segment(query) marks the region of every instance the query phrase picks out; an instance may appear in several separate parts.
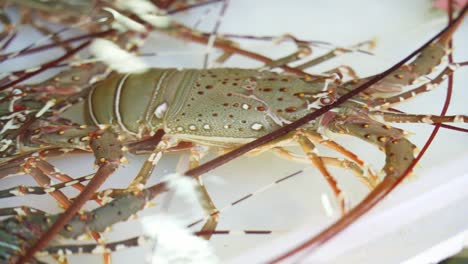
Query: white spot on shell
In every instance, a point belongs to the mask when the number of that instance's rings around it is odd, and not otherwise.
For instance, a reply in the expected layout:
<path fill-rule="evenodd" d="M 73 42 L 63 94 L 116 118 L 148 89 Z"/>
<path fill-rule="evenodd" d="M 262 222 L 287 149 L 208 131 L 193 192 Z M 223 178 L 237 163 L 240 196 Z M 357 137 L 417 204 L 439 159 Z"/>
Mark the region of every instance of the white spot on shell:
<path fill-rule="evenodd" d="M 123 244 L 118 244 L 115 248 L 116 251 L 126 249 L 124 248 L 128 248 Z"/>
<path fill-rule="evenodd" d="M 421 119 L 421 121 L 427 124 L 433 124 L 433 121 L 431 120 L 431 116 L 429 115 Z"/>
<path fill-rule="evenodd" d="M 464 119 L 462 115 L 457 115 L 456 117 L 455 115 L 453 122 L 456 123 L 463 123 L 464 121 Z"/>
<path fill-rule="evenodd" d="M 22 94 L 22 90 L 20 89 L 13 89 L 12 94 L 17 95 L 21 95 Z"/>
<path fill-rule="evenodd" d="M 165 28 L 169 27 L 171 23 L 171 19 L 169 16 L 165 15 L 158 15 L 148 14 L 144 14 L 140 16 L 140 17 L 147 22 L 155 27 L 160 28 Z"/>
<path fill-rule="evenodd" d="M 66 183 L 65 182 L 65 186 L 70 186 L 78 183 L 80 181 L 76 180 L 71 180 L 73 181 L 70 181 Z"/>
<path fill-rule="evenodd" d="M 139 246 L 145 245 L 147 241 L 145 237 L 144 236 L 140 236 L 139 238 L 138 236 L 137 243 Z"/>
<path fill-rule="evenodd" d="M 194 125 L 189 125 L 189 129 L 192 131 L 194 131 L 198 128 Z"/>
<path fill-rule="evenodd" d="M 263 125 L 259 123 L 254 123 L 251 127 L 252 129 L 257 131 L 262 129 L 263 127 Z"/>
<path fill-rule="evenodd" d="M 92 251 L 91 253 L 94 254 L 102 254 L 107 252 L 106 248 L 105 247 L 101 245 L 97 245 Z"/>
<path fill-rule="evenodd" d="M 41 116 L 52 107 L 55 105 L 56 101 L 55 99 L 50 99 L 52 100 L 47 101 L 45 105 L 37 112 L 35 116 L 36 118 Z"/>
<path fill-rule="evenodd" d="M 434 89 L 435 87 L 436 86 L 430 83 L 429 83 L 427 84 L 426 85 L 426 91 L 430 91 Z"/>
<path fill-rule="evenodd" d="M 243 105 L 242 103 L 242 107 L 244 110 L 248 110 L 252 107 L 251 106 L 245 103 Z"/>
<path fill-rule="evenodd" d="M 154 114 L 158 119 L 162 119 L 163 118 L 166 111 L 167 111 L 168 106 L 169 105 L 165 102 L 156 107 L 155 112 L 154 110 Z"/>
<path fill-rule="evenodd" d="M 208 130 L 212 129 L 211 128 L 209 124 L 204 124 L 203 127 L 203 129 Z"/>
<path fill-rule="evenodd" d="M 24 216 L 28 215 L 26 213 L 22 208 L 18 207 L 19 208 L 15 208 L 14 210 L 17 214 L 19 216 Z"/>
<path fill-rule="evenodd" d="M 142 14 L 155 13 L 159 10 L 150 1 L 146 0 L 136 0 L 130 1 L 122 0 L 118 0 L 114 2 L 116 6 L 121 9 L 127 10 L 139 15 Z"/>
<path fill-rule="evenodd" d="M 48 193 L 53 192 L 57 189 L 53 187 L 47 187 L 49 188 L 44 188 L 44 192 Z"/>
<path fill-rule="evenodd" d="M 183 127 L 180 126 L 175 129 L 179 132 L 182 132 L 184 130 Z"/>
<path fill-rule="evenodd" d="M 107 7 L 102 8 L 107 11 L 113 15 L 114 20 L 112 24 L 112 27 L 117 30 L 123 32 L 130 30 L 138 32 L 145 32 L 146 29 L 145 26 L 129 18 L 115 10 Z"/>
<path fill-rule="evenodd" d="M 0 141 L 0 152 L 1 152 L 7 149 L 13 142 L 11 139 L 4 139 Z"/>
<path fill-rule="evenodd" d="M 15 196 L 23 196 L 24 194 L 24 193 L 16 189 L 12 190 L 9 192 L 9 193 Z"/>
<path fill-rule="evenodd" d="M 459 68 L 460 68 L 460 65 L 455 63 L 453 64 L 449 64 L 448 67 L 450 70 L 455 71 Z"/>

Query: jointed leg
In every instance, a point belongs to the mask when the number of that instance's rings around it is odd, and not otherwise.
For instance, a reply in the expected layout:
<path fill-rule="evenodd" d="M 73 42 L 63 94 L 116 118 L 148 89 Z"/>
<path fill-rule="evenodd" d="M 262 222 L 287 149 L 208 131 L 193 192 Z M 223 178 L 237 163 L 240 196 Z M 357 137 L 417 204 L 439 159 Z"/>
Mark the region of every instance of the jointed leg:
<path fill-rule="evenodd" d="M 453 74 L 454 70 L 450 67 L 446 67 L 439 75 L 429 82 L 422 85 L 418 87 L 402 93 L 397 95 L 392 96 L 385 98 L 378 98 L 369 103 L 370 106 L 379 106 L 388 107 L 391 105 L 403 102 L 423 93 L 428 92 L 434 89 L 440 85 L 449 75 Z"/>
<path fill-rule="evenodd" d="M 468 116 L 462 115 L 448 116 L 426 115 L 409 114 L 401 113 L 393 113 L 377 111 L 371 111 L 370 115 L 382 117 L 385 121 L 389 122 L 398 123 L 425 123 L 429 124 L 444 123 L 468 123 Z"/>
<path fill-rule="evenodd" d="M 290 63 L 301 59 L 310 54 L 311 54 L 311 48 L 306 44 L 295 41 L 295 43 L 297 47 L 297 51 L 291 54 L 281 58 L 274 60 L 270 62 L 266 63 L 264 67 L 267 69 L 272 69 L 277 67 L 284 66 Z"/>
<path fill-rule="evenodd" d="M 209 217 L 205 224 L 202 226 L 201 233 L 206 232 L 206 235 L 201 236 L 206 239 L 210 239 L 217 226 L 219 217 L 218 210 L 214 204 L 202 180 L 201 176 L 196 179 L 198 184 L 197 186 L 197 190 L 200 195 L 200 201 L 202 206 L 206 213 Z M 200 146 L 194 146 L 191 150 L 189 169 L 195 168 L 199 166 L 201 160 L 206 153 L 208 149 Z"/>
<path fill-rule="evenodd" d="M 22 166 L 25 173 L 32 175 L 41 187 L 50 188 L 50 178 L 54 178 L 59 180 L 63 182 L 69 182 L 64 185 L 73 186 L 81 191 L 85 188 L 79 181 L 75 180 L 69 176 L 60 172 L 57 168 L 41 158 L 32 157 L 27 159 L 24 165 Z M 63 208 L 67 209 L 72 203 L 68 197 L 59 190 L 55 189 L 49 191 L 48 193 L 58 201 Z M 90 234 L 96 241 L 102 243 L 103 241 L 100 234 L 97 232 L 91 231 Z M 104 258 L 105 263 L 110 263 L 110 255 L 105 253 Z M 101 204 L 101 202 L 98 198 L 94 200 L 99 204 Z M 66 262 L 66 259 L 62 260 Z"/>
<path fill-rule="evenodd" d="M 365 166 L 364 162 L 355 154 L 334 141 L 326 138 L 317 132 L 313 130 L 304 130 L 304 135 L 310 140 L 315 143 L 317 143 L 331 149 L 336 151 L 352 160 L 356 163 L 361 167 Z M 366 181 L 369 182 L 373 186 L 377 185 L 378 180 L 377 176 L 373 174 L 369 169 L 368 171 L 369 175 L 369 179 Z"/>
<path fill-rule="evenodd" d="M 353 52 L 358 49 L 362 46 L 364 45 L 368 45 L 371 47 L 375 46 L 373 41 L 367 41 L 365 42 L 359 43 L 350 48 L 336 48 L 327 53 L 323 55 L 313 59 L 295 67 L 295 68 L 299 69 L 304 70 L 317 65 L 334 58 L 342 54 Z"/>
<path fill-rule="evenodd" d="M 156 146 L 153 152 L 144 163 L 138 174 L 128 187 L 131 189 L 141 189 L 145 185 L 156 165 L 159 161 L 162 156 L 163 152 L 168 149 L 177 145 L 178 141 L 173 138 L 168 136 L 162 138 L 160 142 Z"/>
<path fill-rule="evenodd" d="M 353 162 L 346 159 L 331 157 L 320 156 L 324 164 L 344 169 L 349 170 L 362 182 L 371 190 L 375 187 L 375 183 L 368 178 L 364 173 L 364 170 L 360 166 Z M 293 160 L 298 162 L 310 164 L 309 158 L 305 156 L 296 154 L 281 147 L 277 147 L 273 149 L 279 156 L 285 158 L 289 160 Z"/>
<path fill-rule="evenodd" d="M 337 182 L 327 169 L 321 157 L 317 155 L 315 147 L 313 143 L 305 136 L 301 130 L 296 132 L 295 138 L 306 154 L 312 164 L 317 167 L 328 183 L 339 202 L 342 214 L 346 213 L 345 201 L 342 195 L 342 191 L 338 186 Z"/>
<path fill-rule="evenodd" d="M 14 187 L 8 189 L 0 190 L 0 198 L 14 197 L 15 196 L 32 195 L 30 194 L 39 195 L 46 194 L 72 185 L 86 181 L 88 181 L 94 177 L 94 174 L 91 174 L 76 178 L 70 181 L 66 181 L 46 187 L 34 186 L 29 186 L 21 185 Z"/>
<path fill-rule="evenodd" d="M 414 150 L 416 147 L 409 141 L 405 137 L 404 131 L 378 122 L 363 114 L 353 113 L 351 111 L 345 115 L 337 115 L 336 119 L 331 122 L 328 128 L 333 132 L 352 135 L 377 146 L 385 153 L 386 157 L 385 165 L 383 169 L 387 177 L 400 177 L 401 175 L 408 167 L 414 159 Z"/>
<path fill-rule="evenodd" d="M 104 182 L 118 167 L 123 156 L 122 144 L 115 133 L 108 129 L 100 130 L 88 134 L 90 141 L 90 145 L 96 157 L 96 163 L 99 167 L 94 178 L 90 181 L 86 187 L 76 198 L 64 213 L 60 215 L 54 223 L 38 240 L 26 253 L 19 262 L 24 263 L 29 259 L 39 250 L 46 246 L 53 237 L 64 228 L 64 227 L 73 217 L 89 199 L 93 196 L 96 191 Z"/>
<path fill-rule="evenodd" d="M 97 197 L 100 197 L 106 200 L 109 198 L 113 198 L 131 192 L 137 193 L 142 191 L 153 171 L 156 166 L 161 158 L 163 153 L 169 148 L 177 145 L 177 141 L 170 137 L 163 137 L 160 141 L 156 143 L 156 146 L 153 151 L 144 162 L 137 175 L 132 181 L 129 185 L 127 189 L 111 189 L 102 191 L 97 194 Z"/>

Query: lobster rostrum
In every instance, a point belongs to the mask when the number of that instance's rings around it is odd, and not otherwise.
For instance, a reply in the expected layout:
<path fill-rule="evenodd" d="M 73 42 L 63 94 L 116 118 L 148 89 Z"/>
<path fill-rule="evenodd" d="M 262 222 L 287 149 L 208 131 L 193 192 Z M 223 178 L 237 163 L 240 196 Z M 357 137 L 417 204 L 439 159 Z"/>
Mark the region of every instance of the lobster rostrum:
<path fill-rule="evenodd" d="M 268 62 L 262 70 L 231 68 L 207 69 L 168 69 L 152 68 L 140 73 L 111 73 L 107 78 L 89 85 L 90 79 L 104 72 L 106 67 L 102 64 L 91 64 L 87 72 L 67 71 L 38 84 L 9 88 L 3 96 L 12 100 L 0 102 L 0 110 L 6 121 L 2 128 L 1 177 L 19 173 L 30 174 L 68 209 L 62 214 L 50 216 L 43 212 L 29 208 L 5 209 L 7 213 L 17 215 L 2 222 L 2 230 L 11 230 L 3 235 L 10 242 L 1 248 L 4 261 L 23 263 L 34 257 L 34 253 L 43 248 L 50 253 L 58 253 L 59 249 L 45 246 L 56 234 L 74 238 L 88 232 L 101 232 L 108 226 L 125 219 L 144 207 L 146 203 L 166 188 L 162 185 L 144 187 L 153 170 L 164 153 L 188 144 L 190 151 L 190 169 L 196 168 L 209 148 L 227 151 L 237 148 L 291 124 L 312 112 L 334 104 L 340 98 L 367 82 L 370 78 L 341 82 L 340 75 L 333 72 L 326 76 L 292 75 L 273 72 L 269 68 L 286 66 L 294 56 Z M 383 122 L 409 122 L 435 124 L 468 121 L 468 117 L 463 115 L 447 116 L 403 114 L 388 110 L 393 105 L 433 89 L 455 71 L 458 65 L 450 64 L 433 80 L 407 92 L 395 94 L 400 89 L 429 74 L 449 51 L 448 45 L 455 28 L 461 23 L 465 10 L 452 27 L 419 53 L 413 61 L 396 69 L 368 89 L 313 120 L 252 151 L 258 153 L 271 150 L 288 159 L 305 161 L 317 167 L 328 183 L 340 205 L 343 215 L 347 210 L 342 192 L 326 166 L 334 166 L 350 169 L 370 190 L 378 186 L 379 180 L 355 154 L 324 135 L 326 131 L 354 136 L 376 146 L 386 154 L 383 170 L 386 178 L 400 178 L 413 162 L 415 147 L 406 137 L 406 132 Z M 79 181 L 58 173 L 44 158 L 48 156 L 58 155 L 70 151 L 86 151 L 94 154 L 98 170 L 85 187 Z M 124 162 L 126 150 L 135 153 L 151 153 L 127 190 L 108 190 L 96 194 L 97 189 Z M 201 231 L 207 239 L 216 231 L 219 212 L 198 176 L 197 187 L 203 207 L 209 216 Z M 87 117 L 87 124 L 77 124 L 56 114 L 81 100 L 85 101 L 83 111 Z M 60 177 L 82 191 L 72 202 L 56 188 L 50 188 L 50 177 Z M 319 156 L 315 145 L 322 145 L 343 154 L 347 159 Z M 75 214 L 90 198 L 104 204 L 93 212 Z M 283 148 L 290 145 L 300 145 L 305 155 L 296 155 Z M 60 92 L 60 87 L 75 88 L 58 94 L 48 93 L 50 87 Z M 118 216 L 101 221 L 94 216 L 103 214 Z M 117 37 L 117 42 L 127 43 L 128 35 L 124 34 Z M 181 26 L 173 24 L 164 30 L 170 33 Z M 300 45 L 298 55 L 309 50 Z M 29 192 L 18 187 L 17 193 Z"/>

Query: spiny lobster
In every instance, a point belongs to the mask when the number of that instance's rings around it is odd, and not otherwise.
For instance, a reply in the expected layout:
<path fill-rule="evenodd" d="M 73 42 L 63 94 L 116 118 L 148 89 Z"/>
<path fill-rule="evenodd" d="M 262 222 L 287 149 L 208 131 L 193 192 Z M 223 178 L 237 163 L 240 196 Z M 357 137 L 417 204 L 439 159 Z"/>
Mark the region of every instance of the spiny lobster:
<path fill-rule="evenodd" d="M 6 230 L 27 222 L 34 234 L 22 229 L 14 236 L 4 235 L 17 244 L 26 243 L 23 248 L 5 249 L 4 256 L 10 261 L 16 261 L 16 254 L 26 249 L 36 235 L 43 234 L 35 248 L 39 250 L 57 231 L 66 236 L 67 232 L 83 233 L 85 222 L 93 233 L 102 231 L 103 227 L 124 219 L 143 207 L 147 201 L 164 189 L 163 184 L 147 188 L 143 187 L 162 154 L 171 149 L 182 149 L 181 145 L 189 142 L 191 154 L 189 175 L 199 176 L 204 167 L 196 169 L 207 147 L 229 150 L 258 138 L 263 139 L 280 129 L 283 135 L 268 144 L 254 149 L 256 153 L 273 150 L 290 159 L 306 160 L 317 166 L 328 182 L 339 202 L 341 210 L 345 213 L 345 202 L 340 189 L 325 165 L 350 168 L 362 181 L 376 192 L 383 186 L 356 155 L 321 134 L 326 130 L 341 134 L 350 134 L 379 147 L 386 153 L 385 179 L 398 181 L 414 160 L 414 145 L 406 139 L 404 131 L 378 121 L 439 123 L 448 122 L 467 122 L 467 116 L 410 115 L 387 111 L 386 107 L 413 97 L 417 94 L 431 90 L 456 70 L 451 64 L 432 81 L 407 92 L 388 96 L 378 96 L 376 92 L 391 93 L 401 86 L 412 84 L 416 79 L 429 73 L 447 52 L 447 46 L 453 32 L 453 28 L 431 45 L 425 48 L 414 61 L 393 71 L 363 93 L 355 93 L 351 100 L 343 102 L 347 95 L 373 79 L 371 77 L 342 83 L 335 73 L 330 71 L 331 77 L 313 76 L 307 73 L 301 76 L 280 74 L 274 72 L 231 68 L 201 70 L 151 69 L 139 74 L 111 74 L 109 78 L 84 88 L 91 78 L 105 70 L 103 65 L 92 65 L 87 72 L 70 70 L 38 84 L 16 87 L 3 96 L 16 100 L 3 102 L 3 112 L 10 114 L 11 123 L 5 122 L 4 131 L 13 132 L 14 138 L 4 137 L 2 151 L 4 156 L 3 175 L 22 172 L 34 175 L 41 185 L 50 188 L 48 180 L 41 182 L 45 176 L 54 176 L 54 168 L 42 158 L 49 155 L 60 154 L 63 149 L 93 151 L 99 170 L 80 195 L 70 203 L 56 188 L 47 189 L 68 208 L 64 214 L 50 217 L 34 209 L 8 210 L 4 212 L 18 214 L 17 218 L 4 221 Z M 118 168 L 127 149 L 136 152 L 152 152 L 128 190 L 112 190 L 94 194 L 104 180 Z M 114 201 L 98 209 L 119 215 L 100 226 L 91 213 L 74 216 L 81 206 L 91 198 L 105 199 L 112 196 Z M 216 230 L 218 211 L 198 177 L 198 188 L 204 207 L 210 217 L 200 233 L 208 237 Z M 86 102 L 84 110 L 88 117 L 89 125 L 79 125 L 54 115 L 84 98 Z M 320 156 L 314 151 L 317 144 L 336 150 L 349 159 L 345 160 Z M 52 91 L 59 91 L 62 86 L 75 88 L 74 92 L 55 96 L 47 93 L 46 100 L 36 100 L 46 93 L 40 88 L 52 87 Z M 315 121 L 303 119 L 312 111 L 324 109 L 328 106 L 334 108 Z M 307 156 L 297 156 L 283 148 L 290 144 L 299 144 Z M 267 62 L 267 68 L 284 67 L 292 59 L 288 58 Z M 124 214 L 120 210 L 123 206 L 117 203 L 131 203 L 133 198 L 138 204 Z M 180 25 L 172 25 L 165 31 L 181 33 Z M 34 250 L 29 249 L 20 262 L 32 257 Z M 18 234 L 27 236 L 22 242 L 14 241 Z M 10 143 L 18 137 L 23 140 L 20 146 Z M 307 53 L 307 48 L 300 46 L 299 54 Z M 81 188 L 76 179 L 68 184 Z M 49 252 L 68 253 L 49 247 Z M 302 128 L 291 128 L 298 125 L 297 120 L 303 124 Z M 126 44 L 128 35 L 120 38 Z M 294 72 L 301 67 L 287 68 Z M 337 102 L 343 103 L 338 107 L 334 107 Z M 135 111 L 121 111 L 130 108 Z"/>

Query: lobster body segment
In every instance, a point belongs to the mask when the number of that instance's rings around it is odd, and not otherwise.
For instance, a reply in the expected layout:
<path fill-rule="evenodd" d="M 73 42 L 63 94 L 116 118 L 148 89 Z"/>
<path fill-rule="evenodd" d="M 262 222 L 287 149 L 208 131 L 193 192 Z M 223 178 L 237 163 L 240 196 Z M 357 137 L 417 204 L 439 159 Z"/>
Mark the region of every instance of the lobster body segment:
<path fill-rule="evenodd" d="M 134 135 L 147 131 L 153 133 L 158 129 L 164 128 L 166 133 L 173 134 L 184 140 L 209 142 L 216 145 L 244 143 L 269 133 L 283 126 L 326 104 L 332 103 L 334 94 L 323 80 L 317 81 L 307 81 L 302 77 L 280 75 L 274 72 L 244 69 L 225 68 L 221 69 L 200 70 L 188 69 L 179 71 L 174 69 L 153 69 L 141 74 L 115 75 L 97 85 L 88 98 L 86 111 L 94 125 L 103 124 L 117 124 L 122 130 Z M 315 126 L 313 121 L 309 127 Z"/>

